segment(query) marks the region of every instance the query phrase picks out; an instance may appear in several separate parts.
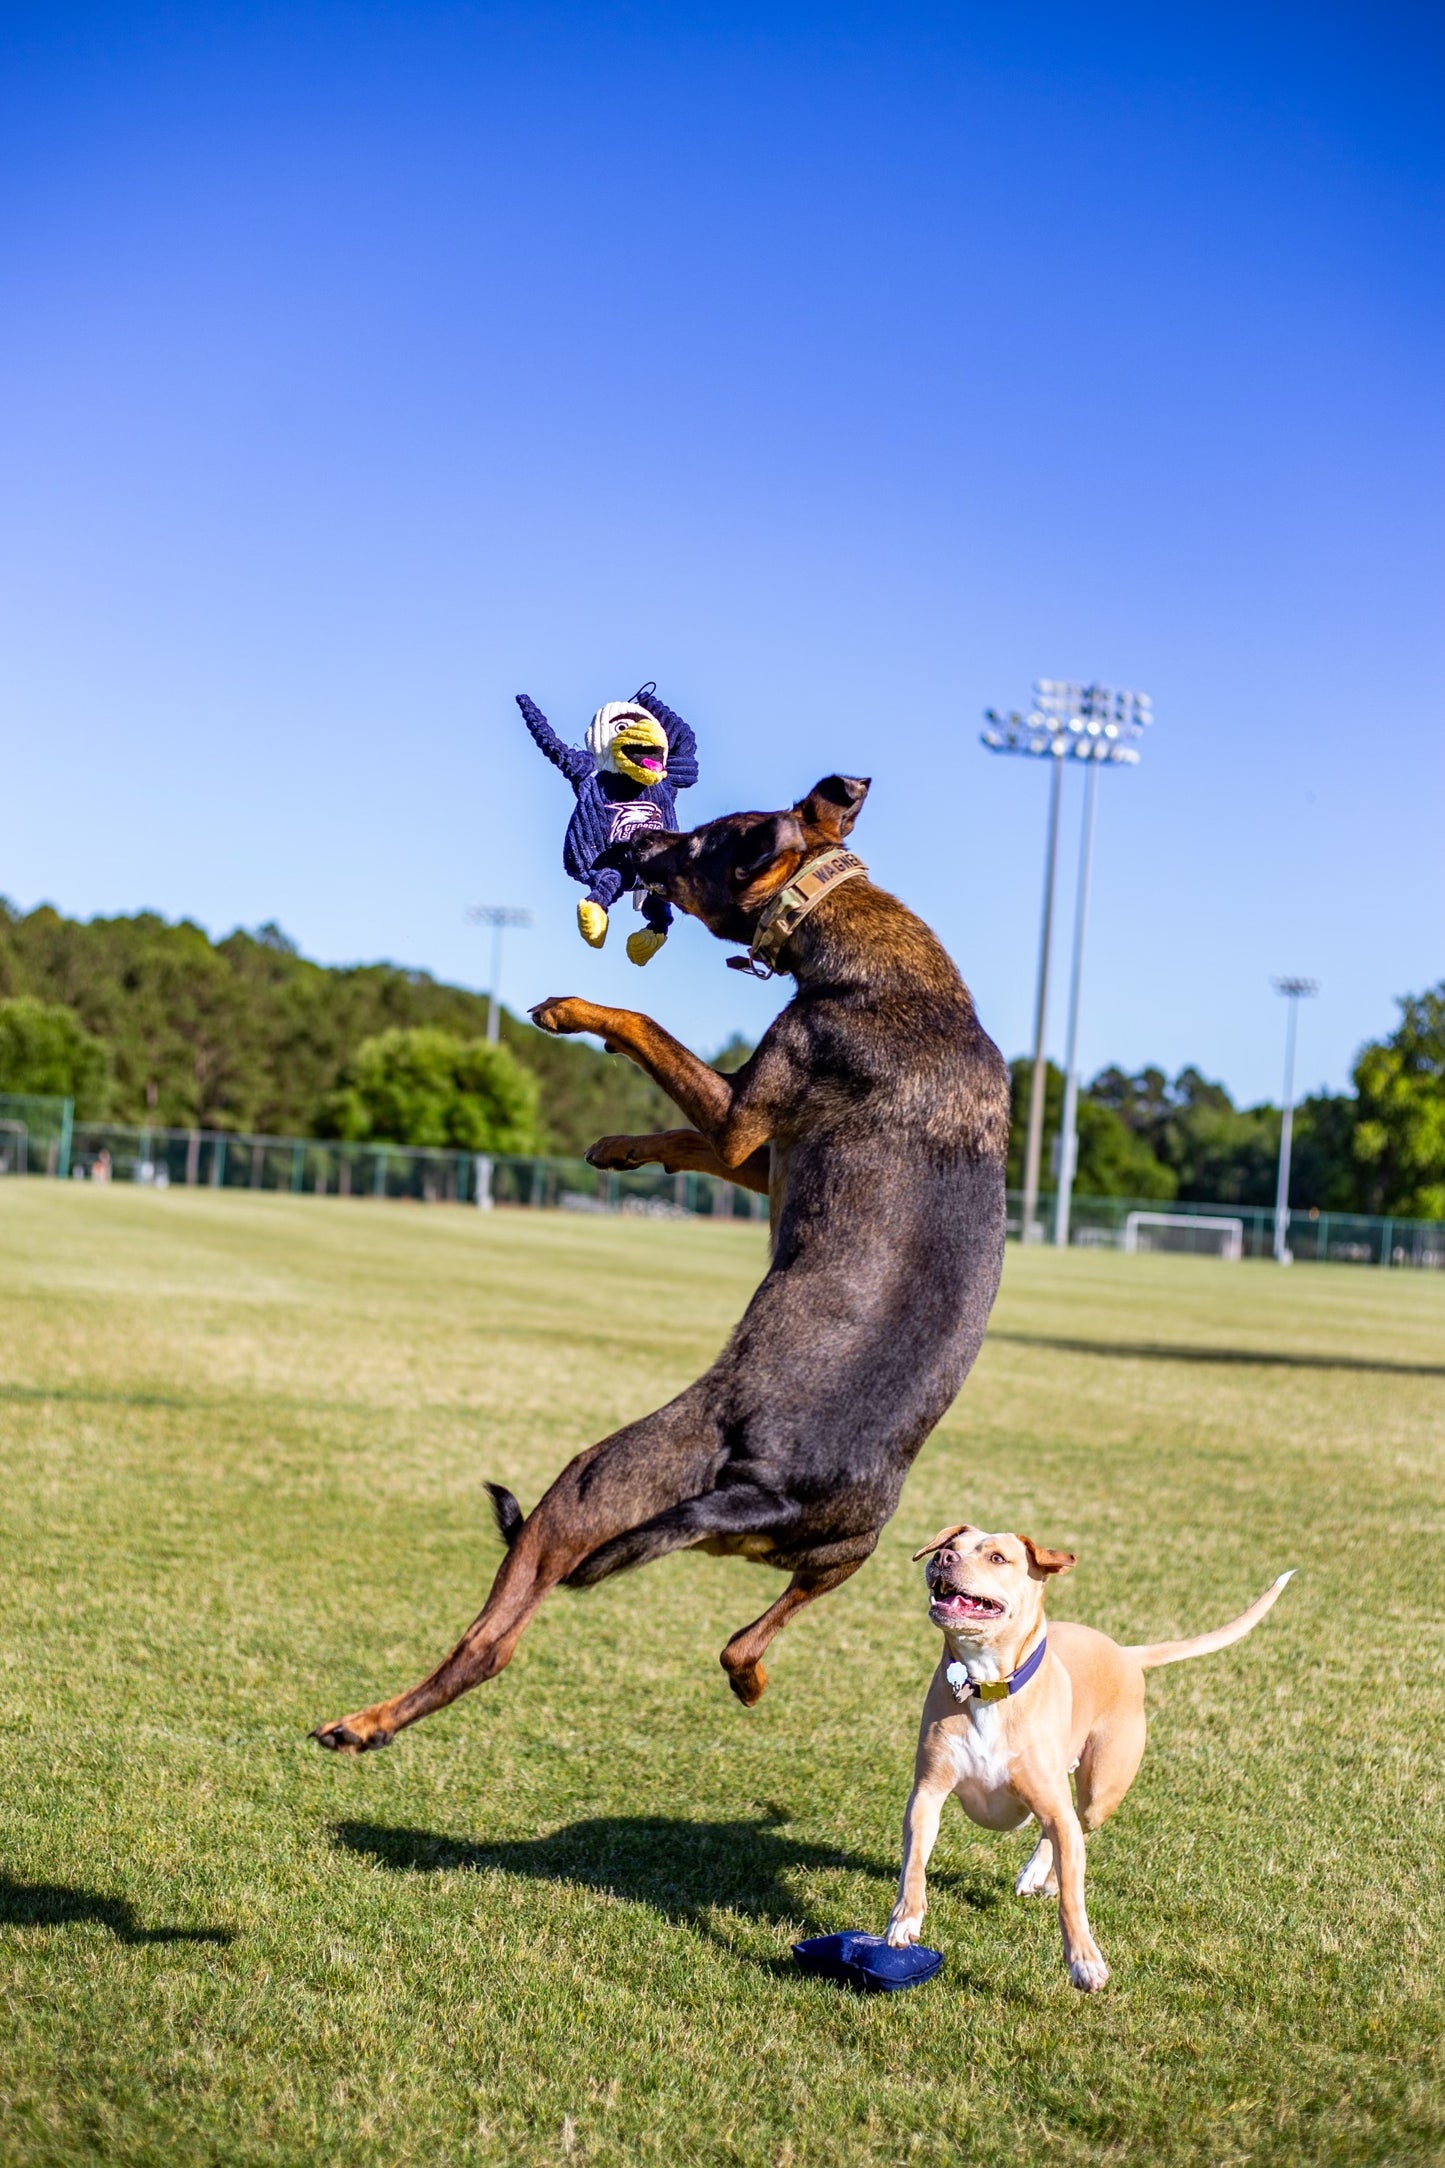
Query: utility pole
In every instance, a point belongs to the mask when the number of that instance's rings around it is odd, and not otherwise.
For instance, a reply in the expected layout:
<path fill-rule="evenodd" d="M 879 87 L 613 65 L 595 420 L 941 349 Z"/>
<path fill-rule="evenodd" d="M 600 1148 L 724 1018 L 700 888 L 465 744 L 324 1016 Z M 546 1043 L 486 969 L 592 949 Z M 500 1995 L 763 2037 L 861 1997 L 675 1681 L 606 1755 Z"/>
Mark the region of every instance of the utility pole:
<path fill-rule="evenodd" d="M 529 927 L 532 923 L 532 914 L 529 909 L 502 905 L 475 905 L 467 912 L 469 922 L 490 925 L 493 933 L 487 1036 L 488 1043 L 498 1043 L 500 1032 L 500 991 L 503 933 L 508 926 Z"/>
<path fill-rule="evenodd" d="M 1294 1077 L 1298 1008 L 1300 999 L 1312 997 L 1319 992 L 1319 982 L 1309 978 L 1288 976 L 1273 979 L 1274 990 L 1287 999 L 1286 1048 L 1282 1121 L 1274 1222 L 1274 1260 L 1279 1265 L 1292 1264 L 1293 1257 L 1288 1245 L 1289 1208 L 1288 1203 L 1294 1105 Z"/>
<path fill-rule="evenodd" d="M 1075 1149 L 1075 1119 L 1078 1093 L 1076 1060 L 1083 945 L 1095 815 L 1095 788 L 1099 764 L 1138 765 L 1140 755 L 1134 742 L 1152 720 L 1152 705 L 1147 695 L 1100 685 L 1042 679 L 1035 681 L 1033 710 L 1026 716 L 987 710 L 981 741 L 989 751 L 1048 759 L 1052 763 L 1046 843 L 1044 893 L 1028 1126 L 1026 1139 L 1021 1237 L 1026 1243 L 1043 1235 L 1037 1219 L 1046 1078 L 1045 1036 L 1060 798 L 1064 761 L 1072 759 L 1088 763 L 1069 1016 L 1066 1097 L 1059 1147 L 1060 1163 L 1054 1239 L 1067 1244 Z"/>

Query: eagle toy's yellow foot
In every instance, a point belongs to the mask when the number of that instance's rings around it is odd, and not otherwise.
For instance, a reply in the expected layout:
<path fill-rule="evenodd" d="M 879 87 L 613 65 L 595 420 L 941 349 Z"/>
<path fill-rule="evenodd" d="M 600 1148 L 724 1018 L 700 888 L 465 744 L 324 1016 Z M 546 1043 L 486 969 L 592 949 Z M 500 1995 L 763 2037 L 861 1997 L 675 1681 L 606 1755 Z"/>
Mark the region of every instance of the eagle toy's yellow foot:
<path fill-rule="evenodd" d="M 667 938 L 666 933 L 649 928 L 640 928 L 627 937 L 626 952 L 633 965 L 645 966 L 664 944 Z"/>
<path fill-rule="evenodd" d="M 577 905 L 578 928 L 584 940 L 594 948 L 601 948 L 605 942 L 609 922 L 607 910 L 595 901 L 585 899 Z"/>

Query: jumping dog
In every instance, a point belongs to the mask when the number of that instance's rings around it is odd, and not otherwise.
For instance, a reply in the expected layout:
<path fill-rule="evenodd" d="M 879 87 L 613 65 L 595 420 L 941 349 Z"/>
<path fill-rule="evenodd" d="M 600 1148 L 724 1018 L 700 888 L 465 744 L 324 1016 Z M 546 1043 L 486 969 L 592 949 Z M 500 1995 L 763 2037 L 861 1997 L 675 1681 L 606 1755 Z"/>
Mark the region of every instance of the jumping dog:
<path fill-rule="evenodd" d="M 674 1401 L 578 1454 L 526 1517 L 509 1491 L 490 1485 L 506 1553 L 481 1613 L 437 1669 L 408 1692 L 318 1728 L 319 1744 L 350 1753 L 387 1746 L 397 1732 L 502 1671 L 541 1600 L 558 1584 L 580 1588 L 681 1547 L 744 1556 L 788 1573 L 788 1589 L 720 1654 L 732 1691 L 749 1706 L 765 1691 L 764 1650 L 797 1610 L 846 1580 L 873 1552 L 914 1457 L 961 1387 L 983 1339 L 1002 1268 L 1009 1076 L 954 965 L 935 936 L 844 849 L 869 783 L 832 775 L 786 811 L 734 813 L 688 833 L 644 830 L 611 852 L 625 879 L 698 918 L 722 941 L 747 945 L 752 968 L 790 973 L 798 990 L 745 1066 L 731 1076 L 717 1073 L 645 1016 L 572 997 L 546 999 L 530 1013 L 544 1031 L 595 1034 L 654 1078 L 692 1126 L 645 1137 L 604 1137 L 587 1156 L 597 1168 L 701 1170 L 769 1195 L 773 1245 L 769 1269 L 718 1361 Z"/>

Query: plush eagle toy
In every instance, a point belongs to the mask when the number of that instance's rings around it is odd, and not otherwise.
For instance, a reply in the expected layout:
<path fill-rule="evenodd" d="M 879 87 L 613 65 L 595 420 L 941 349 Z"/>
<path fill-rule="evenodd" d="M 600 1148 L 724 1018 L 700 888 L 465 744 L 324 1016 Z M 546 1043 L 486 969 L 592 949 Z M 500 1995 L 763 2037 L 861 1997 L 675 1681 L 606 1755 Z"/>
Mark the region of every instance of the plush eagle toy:
<path fill-rule="evenodd" d="M 643 828 L 676 828 L 675 792 L 693 785 L 699 776 L 694 734 L 686 723 L 658 699 L 650 682 L 628 701 L 608 702 L 595 713 L 582 748 L 565 745 L 527 694 L 516 698 L 533 740 L 573 786 L 577 801 L 564 841 L 563 861 L 566 872 L 588 889 L 577 909 L 579 931 L 590 946 L 601 948 L 607 934 L 610 908 L 623 891 L 623 875 L 599 861 L 611 845 L 625 842 Z M 631 962 L 644 966 L 664 943 L 673 913 L 665 900 L 638 892 L 644 923 L 626 941 Z"/>

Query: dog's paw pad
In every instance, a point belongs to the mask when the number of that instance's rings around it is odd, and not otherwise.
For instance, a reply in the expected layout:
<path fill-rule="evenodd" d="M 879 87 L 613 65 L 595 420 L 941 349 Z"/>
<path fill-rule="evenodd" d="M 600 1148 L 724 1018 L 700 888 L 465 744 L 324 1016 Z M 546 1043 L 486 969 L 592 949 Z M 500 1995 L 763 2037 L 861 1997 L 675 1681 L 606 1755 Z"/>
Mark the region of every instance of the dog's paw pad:
<path fill-rule="evenodd" d="M 378 1729 L 367 1735 L 353 1728 L 350 1720 L 341 1720 L 314 1728 L 309 1736 L 321 1747 L 329 1751 L 353 1755 L 384 1748 L 391 1743 L 392 1733 Z"/>

